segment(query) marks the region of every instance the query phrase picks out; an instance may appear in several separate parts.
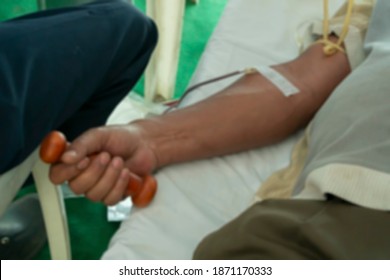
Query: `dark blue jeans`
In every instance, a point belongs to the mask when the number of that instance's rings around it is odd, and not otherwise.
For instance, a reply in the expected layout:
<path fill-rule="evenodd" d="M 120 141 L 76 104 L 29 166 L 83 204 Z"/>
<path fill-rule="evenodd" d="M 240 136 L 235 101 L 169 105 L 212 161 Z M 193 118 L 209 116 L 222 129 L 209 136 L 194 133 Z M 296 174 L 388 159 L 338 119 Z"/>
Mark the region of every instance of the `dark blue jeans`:
<path fill-rule="evenodd" d="M 94 2 L 90 4 L 75 7 L 42 11 L 0 23 L 0 174 L 19 164 L 37 147 L 44 136 L 53 129 L 62 130 L 70 141 L 87 129 L 104 124 L 111 111 L 131 89 L 143 73 L 157 40 L 157 31 L 154 23 L 134 7 L 120 0 Z"/>

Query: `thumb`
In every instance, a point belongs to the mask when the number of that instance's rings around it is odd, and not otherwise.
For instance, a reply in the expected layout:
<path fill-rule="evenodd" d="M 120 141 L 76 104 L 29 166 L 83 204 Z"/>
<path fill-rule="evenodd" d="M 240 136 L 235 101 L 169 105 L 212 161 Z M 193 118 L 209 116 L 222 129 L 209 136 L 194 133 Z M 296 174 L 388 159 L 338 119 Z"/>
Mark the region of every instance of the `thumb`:
<path fill-rule="evenodd" d="M 108 136 L 105 130 L 98 128 L 94 128 L 96 129 L 91 129 L 82 134 L 71 143 L 61 158 L 62 162 L 68 164 L 75 164 L 86 158 L 88 156 L 100 152 L 103 148 Z"/>

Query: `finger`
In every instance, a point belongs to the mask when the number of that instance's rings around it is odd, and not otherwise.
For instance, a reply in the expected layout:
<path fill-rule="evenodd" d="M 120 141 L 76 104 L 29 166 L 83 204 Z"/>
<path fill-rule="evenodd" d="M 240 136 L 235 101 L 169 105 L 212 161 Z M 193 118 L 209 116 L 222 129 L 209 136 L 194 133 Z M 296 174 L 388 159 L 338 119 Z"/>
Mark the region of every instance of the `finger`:
<path fill-rule="evenodd" d="M 124 195 L 126 192 L 128 184 L 130 178 L 130 174 L 129 170 L 125 168 L 126 169 L 122 169 L 119 177 L 115 184 L 115 185 L 110 191 L 103 201 L 105 205 L 114 205 L 121 201 L 123 199 Z"/>
<path fill-rule="evenodd" d="M 69 185 L 73 191 L 77 194 L 84 194 L 88 192 L 99 180 L 103 175 L 111 159 L 110 155 L 106 152 L 102 152 L 95 157 L 91 158 L 91 162 L 88 167 L 77 176 L 69 181 Z"/>
<path fill-rule="evenodd" d="M 119 177 L 124 165 L 123 160 L 119 157 L 114 157 L 108 166 L 103 175 L 95 185 L 94 187 L 89 190 L 86 194 L 87 198 L 93 201 L 102 201 L 105 197 L 115 185 L 115 184 Z"/>
<path fill-rule="evenodd" d="M 105 143 L 106 143 L 108 135 L 105 129 L 101 128 L 94 128 L 96 129 L 91 129 L 87 131 L 77 138 L 70 144 L 65 152 L 61 158 L 62 162 L 69 164 L 75 164 L 79 162 L 85 158 L 89 155 L 99 152 L 103 149 Z"/>
<path fill-rule="evenodd" d="M 90 162 L 89 158 L 85 158 L 76 165 L 71 165 L 60 163 L 51 165 L 49 173 L 49 178 L 52 182 L 52 183 L 57 185 L 71 180 L 80 174 L 83 170 L 87 168 Z"/>

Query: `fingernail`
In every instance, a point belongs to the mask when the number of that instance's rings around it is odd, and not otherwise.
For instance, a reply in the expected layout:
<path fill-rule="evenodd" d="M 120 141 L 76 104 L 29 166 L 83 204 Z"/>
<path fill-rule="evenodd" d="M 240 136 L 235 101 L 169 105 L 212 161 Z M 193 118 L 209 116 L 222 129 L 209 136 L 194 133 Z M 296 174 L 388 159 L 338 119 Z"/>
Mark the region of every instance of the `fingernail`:
<path fill-rule="evenodd" d="M 69 150 L 71 151 L 66 151 L 63 155 L 63 157 L 72 158 L 76 158 L 77 156 L 77 152 L 73 150 Z"/>
<path fill-rule="evenodd" d="M 108 163 L 110 160 L 110 156 L 108 154 L 104 153 L 101 155 L 100 154 L 99 162 L 103 165 L 109 164 Z"/>
<path fill-rule="evenodd" d="M 122 167 L 122 159 L 118 157 L 115 157 L 112 161 L 112 166 L 117 169 L 121 169 Z"/>
<path fill-rule="evenodd" d="M 86 168 L 89 164 L 90 160 L 88 158 L 84 158 L 81 162 L 78 163 L 77 168 L 81 170 Z"/>
<path fill-rule="evenodd" d="M 122 170 L 120 174 L 120 179 L 123 180 L 128 180 L 130 176 L 130 174 L 129 170 L 125 168 L 125 169 Z"/>

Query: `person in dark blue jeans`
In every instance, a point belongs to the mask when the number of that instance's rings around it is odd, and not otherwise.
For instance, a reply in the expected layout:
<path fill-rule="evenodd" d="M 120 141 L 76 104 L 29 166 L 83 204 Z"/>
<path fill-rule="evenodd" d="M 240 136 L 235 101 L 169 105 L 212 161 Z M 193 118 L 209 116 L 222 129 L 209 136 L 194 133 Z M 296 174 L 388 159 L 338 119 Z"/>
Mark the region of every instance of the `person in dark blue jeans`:
<path fill-rule="evenodd" d="M 79 6 L 41 11 L 0 23 L 0 175 L 21 163 L 36 149 L 45 135 L 52 130 L 61 130 L 70 141 L 89 128 L 103 125 L 114 108 L 132 88 L 141 76 L 148 62 L 157 41 L 157 30 L 154 23 L 132 5 L 120 0 L 94 2 Z M 8 247 L 6 257 L 0 252 L 1 258 L 25 258 L 29 252 L 15 251 Z M 9 222 L 0 217 L 0 236 L 3 223 Z"/>

